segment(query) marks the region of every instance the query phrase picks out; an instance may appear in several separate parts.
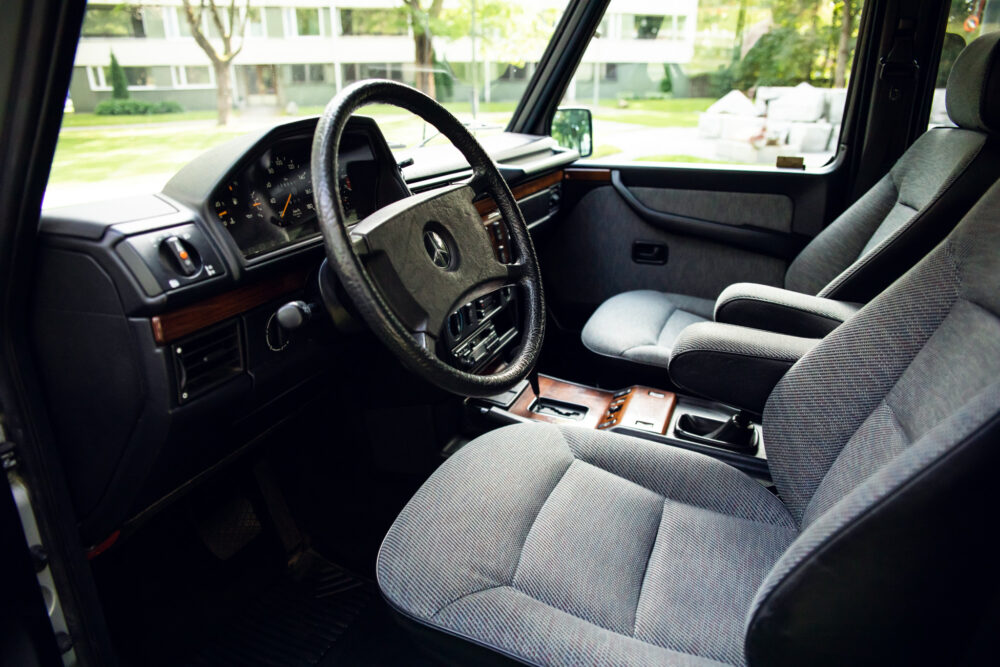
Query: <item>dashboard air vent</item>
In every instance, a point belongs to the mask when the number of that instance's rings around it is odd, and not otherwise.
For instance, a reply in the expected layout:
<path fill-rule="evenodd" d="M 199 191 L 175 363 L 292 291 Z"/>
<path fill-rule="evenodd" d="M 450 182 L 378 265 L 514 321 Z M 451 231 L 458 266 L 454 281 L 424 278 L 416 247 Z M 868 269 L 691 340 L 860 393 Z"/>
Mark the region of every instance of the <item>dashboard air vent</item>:
<path fill-rule="evenodd" d="M 232 322 L 227 324 L 202 332 L 174 344 L 172 348 L 177 384 L 178 401 L 182 403 L 204 394 L 229 379 L 244 372 L 244 358 L 240 322 Z"/>

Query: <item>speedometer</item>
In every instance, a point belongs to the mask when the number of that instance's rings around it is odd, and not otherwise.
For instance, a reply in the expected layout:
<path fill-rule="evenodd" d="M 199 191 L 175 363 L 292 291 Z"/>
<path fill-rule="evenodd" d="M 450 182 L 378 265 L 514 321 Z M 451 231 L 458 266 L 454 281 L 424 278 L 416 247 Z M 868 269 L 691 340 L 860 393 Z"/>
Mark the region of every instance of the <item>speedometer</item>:
<path fill-rule="evenodd" d="M 269 207 L 270 222 L 279 227 L 296 226 L 314 218 L 315 214 L 310 170 L 308 164 L 304 164 L 293 156 L 282 153 L 271 153 L 270 162 L 266 166 L 267 179 L 264 186 Z"/>

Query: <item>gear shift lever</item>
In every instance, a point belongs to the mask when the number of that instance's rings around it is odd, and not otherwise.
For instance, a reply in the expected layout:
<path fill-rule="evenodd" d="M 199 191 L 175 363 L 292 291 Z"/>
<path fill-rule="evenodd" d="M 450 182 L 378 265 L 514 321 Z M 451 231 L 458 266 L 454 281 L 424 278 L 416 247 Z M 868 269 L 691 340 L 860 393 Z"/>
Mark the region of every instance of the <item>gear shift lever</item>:
<path fill-rule="evenodd" d="M 541 398 L 539 379 L 537 368 L 532 368 L 527 377 L 531 389 L 535 396 L 536 400 Z"/>

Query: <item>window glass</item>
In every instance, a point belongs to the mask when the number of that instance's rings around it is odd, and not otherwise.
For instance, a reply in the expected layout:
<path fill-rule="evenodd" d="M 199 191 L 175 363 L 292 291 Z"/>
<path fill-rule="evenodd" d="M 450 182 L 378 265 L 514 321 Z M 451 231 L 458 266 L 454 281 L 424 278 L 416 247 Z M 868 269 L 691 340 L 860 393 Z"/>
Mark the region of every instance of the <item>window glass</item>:
<path fill-rule="evenodd" d="M 340 9 L 341 31 L 343 35 L 405 35 L 408 30 L 408 16 L 404 9 Z"/>
<path fill-rule="evenodd" d="M 631 162 L 636 161 L 774 166 L 778 156 L 801 156 L 807 168 L 821 167 L 833 157 L 837 147 L 861 11 L 861 0 L 679 0 L 669 3 L 640 0 L 612 0 L 568 89 L 562 105 L 590 107 L 594 118 L 594 156 L 604 162 Z"/>
<path fill-rule="evenodd" d="M 246 32 L 248 36 L 255 37 L 262 37 L 265 35 L 264 26 L 264 13 L 260 7 L 251 7 L 247 9 L 247 23 Z"/>
<path fill-rule="evenodd" d="M 209 67 L 199 66 L 188 66 L 184 68 L 187 85 L 207 85 L 211 84 L 211 71 Z"/>
<path fill-rule="evenodd" d="M 231 2 L 191 0 L 192 18 L 179 1 L 105 0 L 88 4 L 85 32 L 79 41 L 68 94 L 72 111 L 65 114 L 45 200 L 46 207 L 118 197 L 124 191 L 137 194 L 158 192 L 177 170 L 216 144 L 281 123 L 319 114 L 337 91 L 359 79 L 380 77 L 413 85 L 440 101 L 480 138 L 505 129 L 569 0 L 302 0 L 239 0 L 234 6 L 244 20 L 235 21 L 228 55 L 216 24 L 227 26 Z M 395 107 L 372 106 L 360 112 L 375 119 L 398 158 L 406 159 L 419 147 L 448 143 L 420 119 Z M 216 60 L 230 63 L 217 71 L 205 46 L 192 38 L 197 31 L 206 36 Z M 651 41 L 667 43 L 664 35 L 674 24 L 663 20 Z M 634 17 L 657 16 L 659 11 L 632 10 Z M 111 73 L 111 52 L 117 61 L 117 77 Z M 614 64 L 601 72 L 614 77 Z"/>
<path fill-rule="evenodd" d="M 309 8 L 295 8 L 295 16 L 298 36 L 320 36 L 320 24 L 319 9 Z"/>
<path fill-rule="evenodd" d="M 937 70 L 935 87 L 929 119 L 929 127 L 946 126 L 954 126 L 948 116 L 945 103 L 945 94 L 948 77 L 955 61 L 967 45 L 980 36 L 1000 30 L 1000 0 L 952 0 L 950 7 L 947 29 L 943 39 L 940 59 Z"/>
<path fill-rule="evenodd" d="M 141 7 L 121 5 L 88 5 L 85 14 L 82 29 L 82 37 L 145 37 L 145 30 L 142 18 L 143 11 Z"/>

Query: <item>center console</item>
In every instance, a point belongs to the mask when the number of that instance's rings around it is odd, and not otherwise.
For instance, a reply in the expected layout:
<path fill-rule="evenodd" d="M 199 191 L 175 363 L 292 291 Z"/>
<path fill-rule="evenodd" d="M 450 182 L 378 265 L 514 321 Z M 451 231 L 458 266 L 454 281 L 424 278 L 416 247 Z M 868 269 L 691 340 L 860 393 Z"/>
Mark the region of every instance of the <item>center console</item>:
<path fill-rule="evenodd" d="M 743 414 L 715 402 L 680 395 L 648 386 L 637 385 L 615 390 L 600 389 L 541 375 L 539 379 L 540 396 L 535 396 L 526 380 L 507 392 L 485 399 L 468 399 L 467 404 L 479 416 L 494 424 L 538 421 L 620 433 L 662 444 L 699 452 L 724 461 L 759 479 L 770 480 L 762 434 L 759 425 L 742 421 Z M 745 440 L 730 433 L 733 428 L 745 428 L 749 431 Z"/>

